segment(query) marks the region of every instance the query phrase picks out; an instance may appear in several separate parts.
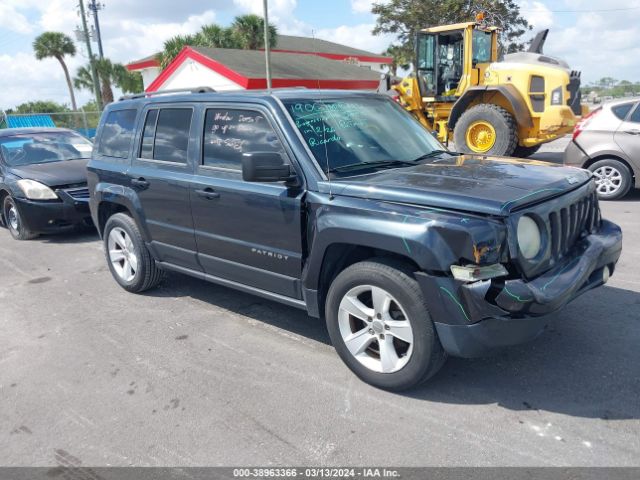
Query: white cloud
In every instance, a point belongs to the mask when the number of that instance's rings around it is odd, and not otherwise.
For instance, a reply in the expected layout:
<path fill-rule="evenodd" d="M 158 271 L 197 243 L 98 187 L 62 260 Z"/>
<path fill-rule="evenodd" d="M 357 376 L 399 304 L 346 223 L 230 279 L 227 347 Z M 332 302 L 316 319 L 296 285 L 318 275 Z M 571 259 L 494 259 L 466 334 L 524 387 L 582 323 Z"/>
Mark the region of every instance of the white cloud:
<path fill-rule="evenodd" d="M 395 40 L 395 36 L 391 35 L 381 35 L 375 36 L 371 34 L 374 24 L 359 24 L 361 25 L 349 26 L 344 25 L 330 29 L 321 29 L 316 32 L 316 37 L 341 44 L 346 45 L 375 53 L 381 53 Z"/>
<path fill-rule="evenodd" d="M 351 7 L 353 12 L 358 13 L 371 13 L 372 4 L 376 1 L 374 0 L 351 0 Z"/>
<path fill-rule="evenodd" d="M 541 1 L 534 1 L 524 0 L 520 2 L 521 13 L 533 27 L 537 30 L 548 28 L 552 26 L 554 22 L 553 12 Z"/>
<path fill-rule="evenodd" d="M 0 25 L 4 28 L 13 32 L 24 34 L 32 32 L 32 28 L 25 15 L 19 12 L 15 5 L 9 2 L 5 3 L 0 3 Z"/>

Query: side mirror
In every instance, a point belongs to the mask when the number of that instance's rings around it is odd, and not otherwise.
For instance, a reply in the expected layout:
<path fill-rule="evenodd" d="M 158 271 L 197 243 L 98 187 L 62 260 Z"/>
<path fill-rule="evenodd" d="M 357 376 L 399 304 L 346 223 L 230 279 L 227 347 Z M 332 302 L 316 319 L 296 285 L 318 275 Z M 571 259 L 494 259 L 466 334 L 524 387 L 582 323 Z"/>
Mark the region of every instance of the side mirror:
<path fill-rule="evenodd" d="M 243 154 L 242 161 L 242 173 L 244 181 L 253 182 L 270 182 L 289 181 L 295 178 L 295 174 L 290 165 L 285 163 L 282 155 L 277 152 L 248 152 Z"/>

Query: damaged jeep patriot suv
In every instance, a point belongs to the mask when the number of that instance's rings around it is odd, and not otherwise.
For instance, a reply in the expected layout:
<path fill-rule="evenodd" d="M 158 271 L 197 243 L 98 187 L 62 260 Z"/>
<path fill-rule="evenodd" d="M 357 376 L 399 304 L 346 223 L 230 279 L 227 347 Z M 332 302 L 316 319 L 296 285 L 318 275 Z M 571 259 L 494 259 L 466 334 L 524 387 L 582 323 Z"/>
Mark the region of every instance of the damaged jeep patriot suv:
<path fill-rule="evenodd" d="M 91 215 L 103 239 L 108 265 L 116 281 L 129 292 L 140 292 L 157 285 L 164 270 L 176 271 L 307 310 L 311 316 L 324 317 L 333 345 L 347 366 L 365 382 L 390 390 L 406 389 L 432 376 L 443 364 L 447 355 L 470 357 L 535 338 L 549 321 L 543 317 L 608 280 L 621 253 L 621 229 L 600 217 L 594 182 L 589 171 L 532 161 L 464 155 L 447 152 L 415 119 L 387 97 L 371 93 L 298 89 L 217 93 L 201 89 L 192 92 L 136 95 L 108 105 L 102 117 L 88 171 Z"/>

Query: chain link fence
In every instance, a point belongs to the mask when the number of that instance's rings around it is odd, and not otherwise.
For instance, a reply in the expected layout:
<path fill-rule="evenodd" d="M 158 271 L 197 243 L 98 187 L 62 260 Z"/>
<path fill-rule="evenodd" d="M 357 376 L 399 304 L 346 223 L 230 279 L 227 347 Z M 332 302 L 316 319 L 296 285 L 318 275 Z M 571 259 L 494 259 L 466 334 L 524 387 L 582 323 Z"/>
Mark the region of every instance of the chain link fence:
<path fill-rule="evenodd" d="M 101 112 L 97 111 L 85 111 L 81 109 L 80 111 L 72 112 L 67 111 L 63 112 L 56 112 L 8 113 L 0 110 L 0 129 L 9 128 L 38 127 L 53 127 L 70 128 L 91 139 L 95 136 L 95 132 L 100 118 Z"/>

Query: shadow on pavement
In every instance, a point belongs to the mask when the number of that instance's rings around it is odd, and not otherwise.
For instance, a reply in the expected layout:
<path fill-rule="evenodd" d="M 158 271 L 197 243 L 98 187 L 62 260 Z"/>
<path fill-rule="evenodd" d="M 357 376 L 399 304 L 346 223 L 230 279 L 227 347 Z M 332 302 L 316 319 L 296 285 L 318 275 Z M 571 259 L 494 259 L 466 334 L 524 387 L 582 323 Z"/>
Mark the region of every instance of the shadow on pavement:
<path fill-rule="evenodd" d="M 78 230 L 73 230 L 66 232 L 62 232 L 50 234 L 43 234 L 30 241 L 35 242 L 54 244 L 88 243 L 94 242 L 100 240 L 96 229 L 92 227 L 88 227 Z"/>
<path fill-rule="evenodd" d="M 557 152 L 539 152 L 531 156 L 530 159 L 536 160 L 540 160 L 552 163 L 563 164 L 563 151 Z"/>
<path fill-rule="evenodd" d="M 442 370 L 424 386 L 402 394 L 409 397 L 437 402 L 459 404 L 497 404 L 512 410 L 542 410 L 574 416 L 609 420 L 640 419 L 640 357 L 638 350 L 640 343 L 640 293 L 607 286 L 588 293 L 550 317 L 550 326 L 533 342 L 505 350 L 491 357 L 479 359 L 450 358 Z M 323 321 L 309 317 L 305 312 L 257 297 L 171 272 L 160 288 L 147 293 L 152 296 L 188 296 L 328 345 L 330 341 Z"/>

